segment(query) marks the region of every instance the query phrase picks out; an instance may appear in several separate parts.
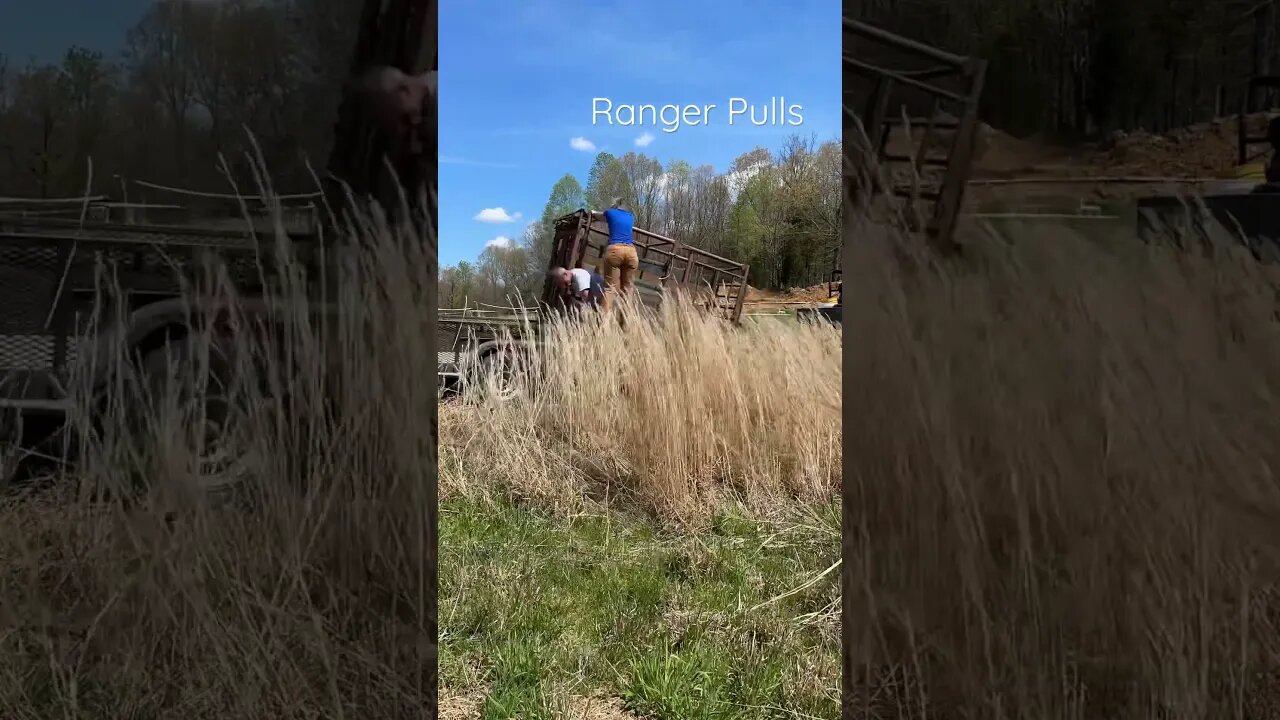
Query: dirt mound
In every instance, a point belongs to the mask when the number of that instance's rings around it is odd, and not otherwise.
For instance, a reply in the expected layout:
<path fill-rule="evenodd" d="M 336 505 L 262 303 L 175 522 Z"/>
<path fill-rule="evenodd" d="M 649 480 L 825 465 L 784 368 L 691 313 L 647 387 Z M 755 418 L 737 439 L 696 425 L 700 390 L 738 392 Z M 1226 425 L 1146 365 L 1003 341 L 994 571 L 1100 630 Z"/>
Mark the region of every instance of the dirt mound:
<path fill-rule="evenodd" d="M 1075 153 L 1055 152 L 1033 140 L 1019 140 L 997 130 L 984 131 L 990 138 L 979 145 L 980 153 L 974 174 L 990 175 L 1008 171 L 1018 164 L 1022 164 L 1023 175 L 1051 172 L 1056 175 L 1073 176 L 1082 174 L 1139 177 L 1213 177 L 1237 164 L 1237 123 L 1235 117 L 1225 117 L 1183 127 L 1161 134 L 1142 131 L 1114 132 L 1099 143 L 1078 148 Z M 1268 115 L 1259 112 L 1246 120 L 1248 132 L 1253 136 L 1265 132 Z"/>
<path fill-rule="evenodd" d="M 1212 121 L 1180 128 L 1162 135 L 1140 131 L 1128 133 L 1118 132 L 1111 135 L 1099 147 L 1096 165 L 1111 174 L 1143 176 L 1188 177 L 1213 176 L 1234 166 L 1237 160 L 1237 126 L 1234 118 L 1220 118 Z M 1249 119 L 1251 133 L 1258 133 L 1257 125 L 1265 125 L 1266 117 L 1259 115 Z"/>
<path fill-rule="evenodd" d="M 1037 166 L 1060 159 L 1065 154 L 1063 150 L 1034 137 L 1025 139 L 1018 138 L 985 124 L 980 124 L 975 149 L 974 173 L 986 176 L 1012 175 L 1033 172 Z"/>
<path fill-rule="evenodd" d="M 825 302 L 829 296 L 828 287 L 826 283 L 816 285 L 804 288 L 790 288 L 784 291 L 764 290 L 748 286 L 745 302 L 749 303 L 768 302 Z"/>
<path fill-rule="evenodd" d="M 1068 146 L 1048 141 L 1038 136 L 1019 138 L 982 122 L 975 143 L 972 179 L 981 180 L 1039 176 L 1078 178 L 1086 176 L 1208 178 L 1217 176 L 1237 164 L 1237 122 L 1235 117 L 1222 117 L 1160 134 L 1143 131 L 1113 133 L 1100 142 Z M 900 129 L 890 135 L 886 151 L 896 154 L 914 154 L 922 130 L 913 127 L 912 138 Z M 1256 136 L 1265 133 L 1268 113 L 1257 113 L 1246 119 L 1248 132 Z M 942 149 L 951 141 L 949 133 L 941 132 L 933 135 L 932 147 Z M 924 184 L 937 180 L 941 170 L 919 169 Z M 896 166 L 894 170 L 903 175 L 893 180 L 904 184 L 910 181 L 910 171 Z"/>
<path fill-rule="evenodd" d="M 1036 138 L 1021 139 L 1015 137 L 982 122 L 978 129 L 975 145 L 974 168 L 976 172 L 990 176 L 1026 172 L 1038 165 L 1052 160 L 1063 154 L 1061 150 Z M 924 127 L 913 127 L 910 136 L 900 126 L 890 133 L 885 150 L 896 155 L 914 155 L 918 150 L 918 143 L 924 136 Z M 934 130 L 930 136 L 930 155 L 942 155 L 948 150 L 953 139 L 953 133 L 945 130 Z M 939 121 L 955 121 L 954 117 L 940 113 Z"/>
<path fill-rule="evenodd" d="M 981 126 L 977 143 L 973 177 L 977 179 L 1047 175 L 1066 177 L 1097 175 L 1121 177 L 1213 177 L 1237 164 L 1237 125 L 1235 117 L 1225 117 L 1184 127 L 1162 134 L 1140 131 L 1112 133 L 1101 142 L 1069 148 L 1054 145 L 1036 138 L 1018 138 L 986 125 Z M 1268 116 L 1260 112 L 1246 119 L 1248 131 L 1252 136 L 1265 133 Z"/>

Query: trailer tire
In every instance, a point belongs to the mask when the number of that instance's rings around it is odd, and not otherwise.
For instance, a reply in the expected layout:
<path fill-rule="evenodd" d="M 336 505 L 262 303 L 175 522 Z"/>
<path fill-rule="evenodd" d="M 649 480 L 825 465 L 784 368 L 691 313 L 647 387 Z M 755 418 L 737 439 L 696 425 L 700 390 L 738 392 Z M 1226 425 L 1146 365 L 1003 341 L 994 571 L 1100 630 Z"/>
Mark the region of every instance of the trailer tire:
<path fill-rule="evenodd" d="M 137 443 L 137 448 L 156 452 L 163 450 L 157 444 L 177 434 L 177 440 L 195 453 L 189 476 L 184 478 L 137 477 L 140 486 L 153 486 L 157 482 L 182 482 L 182 488 L 207 497 L 222 498 L 243 485 L 252 469 L 248 454 L 248 413 L 237 379 L 234 345 L 226 338 L 214 338 L 209 343 L 207 356 L 182 333 L 140 353 L 134 367 L 130 406 L 124 409 L 124 442 Z M 146 465 L 136 470 L 150 470 Z"/>
<path fill-rule="evenodd" d="M 20 468 L 24 459 L 24 449 L 22 445 L 24 430 L 24 419 L 20 410 L 10 408 L 0 409 L 0 485 L 7 488 L 20 477 Z"/>
<path fill-rule="evenodd" d="M 519 351 L 511 345 L 502 345 L 490 349 L 480 355 L 469 375 L 469 382 L 465 383 L 464 392 L 468 390 L 480 398 L 493 399 L 503 402 L 514 400 L 521 394 L 521 376 L 524 372 Z"/>

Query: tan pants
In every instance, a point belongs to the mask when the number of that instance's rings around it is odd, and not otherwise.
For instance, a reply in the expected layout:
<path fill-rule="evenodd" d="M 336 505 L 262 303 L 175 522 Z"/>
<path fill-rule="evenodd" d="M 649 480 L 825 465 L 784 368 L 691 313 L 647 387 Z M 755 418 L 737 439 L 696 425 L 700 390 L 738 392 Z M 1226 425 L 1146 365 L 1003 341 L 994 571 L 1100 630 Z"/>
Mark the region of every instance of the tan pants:
<path fill-rule="evenodd" d="M 630 294 L 634 288 L 634 277 L 639 267 L 638 255 L 634 245 L 621 243 L 608 244 L 601 263 L 607 284 L 603 301 L 604 308 L 607 312 L 612 306 L 614 297 L 620 294 Z"/>

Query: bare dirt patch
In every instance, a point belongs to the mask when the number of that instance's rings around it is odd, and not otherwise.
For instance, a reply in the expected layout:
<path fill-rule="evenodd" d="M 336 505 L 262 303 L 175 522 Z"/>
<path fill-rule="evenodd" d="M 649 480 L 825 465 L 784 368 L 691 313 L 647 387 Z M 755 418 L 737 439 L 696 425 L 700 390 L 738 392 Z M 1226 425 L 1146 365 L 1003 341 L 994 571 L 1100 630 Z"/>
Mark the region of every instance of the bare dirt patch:
<path fill-rule="evenodd" d="M 777 302 L 824 302 L 828 300 L 829 292 L 826 282 L 802 288 L 790 288 L 784 291 L 764 290 L 753 287 L 748 287 L 747 295 L 745 300 L 746 304 Z"/>
<path fill-rule="evenodd" d="M 474 692 L 463 695 L 456 694 L 447 689 L 441 689 L 437 713 L 440 720 L 470 720 L 482 717 L 484 702 L 484 696 L 478 692 Z"/>
<path fill-rule="evenodd" d="M 1224 117 L 1187 126 L 1162 134 L 1141 131 L 1112 133 L 1099 142 L 1069 146 L 1058 145 L 1039 138 L 1017 138 L 985 124 L 980 131 L 973 178 L 981 179 L 1020 175 L 1039 175 L 1051 173 L 1069 177 L 1100 175 L 1135 177 L 1172 177 L 1183 178 L 1214 177 L 1237 163 L 1237 125 L 1234 117 Z M 1257 135 L 1266 128 L 1266 114 L 1256 114 L 1247 119 L 1249 133 Z"/>
<path fill-rule="evenodd" d="M 594 696 L 596 697 L 573 697 L 569 699 L 570 717 L 579 718 L 586 720 L 635 720 L 638 716 L 626 709 L 621 699 L 613 697 Z"/>
<path fill-rule="evenodd" d="M 971 203 L 986 204 L 994 201 L 1025 200 L 1046 197 L 1076 196 L 1085 201 L 1124 199 L 1160 192 L 1195 189 L 1195 185 L 1154 185 L 1150 179 L 1215 179 L 1237 164 L 1237 125 L 1235 117 L 1223 117 L 1161 133 L 1141 131 L 1112 133 L 1098 142 L 1066 146 L 1035 137 L 1021 139 L 985 125 L 980 131 L 968 198 Z M 1265 130 L 1267 114 L 1252 115 L 1246 120 L 1249 133 L 1257 136 Z M 1018 178 L 1036 179 L 1031 183 L 1003 183 Z"/>

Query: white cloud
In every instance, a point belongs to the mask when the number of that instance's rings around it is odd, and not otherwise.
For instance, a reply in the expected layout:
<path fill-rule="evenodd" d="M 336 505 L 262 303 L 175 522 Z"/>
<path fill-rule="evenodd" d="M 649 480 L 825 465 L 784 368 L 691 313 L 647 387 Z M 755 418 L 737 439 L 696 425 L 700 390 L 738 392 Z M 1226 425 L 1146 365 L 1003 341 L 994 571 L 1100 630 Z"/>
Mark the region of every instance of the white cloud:
<path fill-rule="evenodd" d="M 654 141 L 655 137 L 652 133 L 644 132 L 634 140 L 635 146 L 643 148 L 648 146 Z"/>
<path fill-rule="evenodd" d="M 514 242 L 511 238 L 504 236 L 498 236 L 489 241 L 485 245 L 486 248 L 499 248 L 506 249 L 514 246 Z"/>
<path fill-rule="evenodd" d="M 501 207 L 483 209 L 473 217 L 474 220 L 485 223 L 508 223 L 516 221 L 523 216 L 520 212 L 510 213 Z"/>
<path fill-rule="evenodd" d="M 515 168 L 519 166 L 510 163 L 486 161 L 452 156 L 438 155 L 438 161 L 442 164 L 496 168 Z"/>
<path fill-rule="evenodd" d="M 569 141 L 569 145 L 572 149 L 585 152 L 592 152 L 596 150 L 596 145 L 585 137 L 577 136 L 571 138 Z"/>

